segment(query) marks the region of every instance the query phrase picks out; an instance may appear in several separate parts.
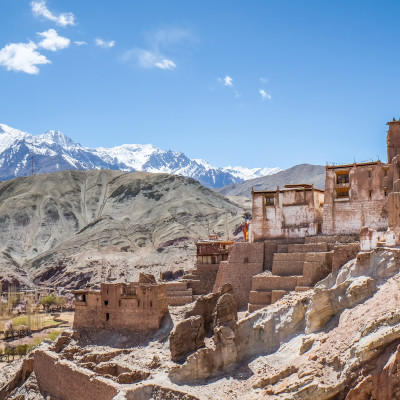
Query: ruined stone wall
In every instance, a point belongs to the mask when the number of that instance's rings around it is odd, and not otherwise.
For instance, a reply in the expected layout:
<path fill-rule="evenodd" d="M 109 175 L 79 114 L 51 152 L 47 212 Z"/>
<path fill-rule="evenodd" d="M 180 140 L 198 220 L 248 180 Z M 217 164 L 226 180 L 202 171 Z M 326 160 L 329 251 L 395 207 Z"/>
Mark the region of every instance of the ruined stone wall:
<path fill-rule="evenodd" d="M 247 305 L 249 298 L 253 276 L 262 272 L 263 271 L 264 255 L 264 243 L 236 243 L 230 250 L 228 261 L 221 262 L 213 291 L 215 293 L 221 290 L 223 285 L 227 282 L 231 284 L 238 302 L 238 307 L 243 307 Z"/>
<path fill-rule="evenodd" d="M 65 400 L 74 400 L 78 399 L 93 400 L 112 400 L 118 393 L 117 385 L 110 380 L 97 376 L 94 372 L 87 369 L 81 368 L 72 362 L 60 359 L 55 352 L 39 350 L 35 352 L 34 365 L 34 370 L 39 386 L 41 392 L 54 398 Z"/>
<path fill-rule="evenodd" d="M 86 302 L 75 302 L 74 328 L 105 329 L 128 329 L 136 331 L 145 331 L 159 328 L 162 318 L 168 310 L 166 289 L 164 285 L 138 284 L 129 286 L 130 294 L 123 294 L 123 284 L 102 284 L 100 292 L 91 292 L 86 295 Z"/>
<path fill-rule="evenodd" d="M 356 164 L 336 167 L 328 166 L 326 170 L 325 199 L 323 214 L 323 232 L 325 235 L 346 234 L 358 234 L 360 230 L 363 226 L 367 226 L 373 229 L 380 231 L 386 230 L 388 225 L 388 216 L 386 206 L 388 194 L 392 191 L 393 185 L 393 167 L 379 162 L 374 163 Z M 338 183 L 337 179 L 337 175 L 345 172 L 348 171 L 349 183 Z M 339 193 L 348 190 L 348 197 L 340 197 Z"/>
<path fill-rule="evenodd" d="M 324 196 L 323 192 L 311 189 L 287 189 L 274 192 L 274 197 L 273 204 L 268 203 L 267 198 L 272 196 L 270 192 L 253 192 L 253 199 L 251 237 L 251 242 L 272 238 L 298 238 L 311 235 L 315 235 L 318 233 L 322 223 L 322 205 L 324 201 Z"/>

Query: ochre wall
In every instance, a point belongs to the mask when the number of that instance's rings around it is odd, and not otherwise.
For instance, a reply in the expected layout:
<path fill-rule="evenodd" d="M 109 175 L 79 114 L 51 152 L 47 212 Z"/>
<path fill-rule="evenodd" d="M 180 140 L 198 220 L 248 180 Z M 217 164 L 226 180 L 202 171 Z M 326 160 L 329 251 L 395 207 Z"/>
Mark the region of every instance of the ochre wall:
<path fill-rule="evenodd" d="M 350 166 L 332 167 L 326 167 L 325 199 L 323 215 L 323 233 L 327 235 L 342 234 L 358 234 L 363 226 L 380 231 L 386 230 L 388 225 L 387 200 L 387 195 L 392 191 L 393 185 L 393 167 L 388 165 L 379 162 L 368 164 L 354 164 Z M 338 184 L 336 180 L 336 171 L 349 170 L 349 184 Z M 336 189 L 349 187 L 349 197 L 344 199 L 337 198 Z M 386 177 L 384 171 L 387 170 Z"/>
<path fill-rule="evenodd" d="M 133 288 L 135 285 L 135 295 L 122 295 L 123 284 L 102 284 L 100 292 L 89 291 L 86 295 L 86 302 L 75 302 L 74 328 L 115 329 L 130 329 L 136 331 L 142 331 L 158 329 L 162 318 L 168 309 L 166 290 L 165 285 L 149 284 L 129 284 Z M 109 320 L 105 319 L 108 312 Z"/>
<path fill-rule="evenodd" d="M 75 364 L 66 360 L 60 360 L 57 354 L 50 351 L 44 351 L 40 350 L 35 352 L 34 365 L 34 370 L 39 386 L 41 392 L 61 400 L 75 400 L 79 399 L 92 400 L 110 400 L 118 394 L 117 386 L 112 381 L 98 376 L 92 371 L 79 367 Z"/>
<path fill-rule="evenodd" d="M 264 243 L 237 243 L 230 249 L 228 261 L 221 262 L 213 291 L 215 293 L 221 290 L 223 284 L 228 283 L 232 285 L 239 307 L 247 306 L 253 276 L 262 272 L 263 271 L 264 253 Z"/>

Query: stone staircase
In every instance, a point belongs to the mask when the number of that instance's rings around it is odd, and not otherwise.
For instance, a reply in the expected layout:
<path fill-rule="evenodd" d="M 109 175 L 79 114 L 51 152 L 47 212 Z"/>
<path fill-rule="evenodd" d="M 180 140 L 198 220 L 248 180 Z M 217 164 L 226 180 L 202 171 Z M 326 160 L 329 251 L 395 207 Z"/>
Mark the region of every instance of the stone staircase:
<path fill-rule="evenodd" d="M 166 288 L 168 305 L 171 306 L 179 306 L 184 305 L 193 301 L 193 293 L 192 288 L 188 288 L 187 282 L 181 281 L 176 281 L 172 282 L 168 282 L 164 284 Z"/>
<path fill-rule="evenodd" d="M 264 272 L 253 277 L 248 306 L 248 313 L 264 307 L 275 302 L 290 291 L 303 291 L 311 289 L 316 283 L 326 277 L 332 270 L 333 258 L 339 252 L 344 249 L 345 257 L 341 256 L 344 260 L 339 260 L 342 264 L 352 258 L 358 250 L 357 244 L 353 243 L 338 243 L 334 237 L 330 238 L 322 237 L 319 243 L 318 237 L 306 238 L 305 244 L 293 244 L 279 245 L 273 256 L 272 270 Z"/>
<path fill-rule="evenodd" d="M 190 270 L 177 281 L 169 282 L 165 283 L 167 292 L 168 304 L 170 306 L 179 306 L 187 304 L 197 299 L 200 295 L 204 295 L 212 292 L 215 281 L 219 268 L 219 264 L 197 264 L 195 269 Z"/>

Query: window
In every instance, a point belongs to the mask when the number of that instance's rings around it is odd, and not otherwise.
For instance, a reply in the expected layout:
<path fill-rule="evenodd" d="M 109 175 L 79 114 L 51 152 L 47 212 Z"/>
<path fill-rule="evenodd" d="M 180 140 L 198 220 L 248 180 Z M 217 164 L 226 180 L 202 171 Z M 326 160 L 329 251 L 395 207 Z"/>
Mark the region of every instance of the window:
<path fill-rule="evenodd" d="M 339 184 L 345 184 L 349 183 L 349 175 L 348 171 L 345 172 L 339 171 L 337 172 L 336 173 L 336 183 Z"/>
<path fill-rule="evenodd" d="M 343 188 L 339 189 L 336 189 L 336 198 L 339 199 L 348 199 L 349 197 L 349 189 L 347 188 Z"/>
<path fill-rule="evenodd" d="M 152 307 L 152 301 L 150 301 L 150 307 Z"/>
<path fill-rule="evenodd" d="M 265 202 L 266 206 L 273 206 L 275 202 L 273 201 L 275 200 L 273 195 L 269 195 L 265 197 Z"/>
<path fill-rule="evenodd" d="M 106 321 L 109 321 L 110 315 L 109 313 L 106 313 Z"/>
<path fill-rule="evenodd" d="M 106 301 L 108 300 L 104 301 L 104 305 L 107 306 L 108 306 L 108 301 Z"/>
<path fill-rule="evenodd" d="M 119 307 L 121 307 L 121 300 L 119 300 Z"/>
<path fill-rule="evenodd" d="M 82 301 L 85 302 L 86 302 L 86 296 L 84 293 L 82 296 Z"/>
<path fill-rule="evenodd" d="M 384 171 L 384 177 L 387 177 L 388 175 L 388 169 L 386 168 L 382 170 Z"/>
<path fill-rule="evenodd" d="M 370 170 L 368 170 L 368 178 L 371 178 L 372 176 L 372 171 Z"/>
<path fill-rule="evenodd" d="M 372 190 L 367 191 L 369 192 L 369 200 L 373 199 L 372 198 Z"/>
<path fill-rule="evenodd" d="M 388 194 L 388 190 L 387 187 L 384 187 L 383 189 L 384 195 L 386 198 Z"/>

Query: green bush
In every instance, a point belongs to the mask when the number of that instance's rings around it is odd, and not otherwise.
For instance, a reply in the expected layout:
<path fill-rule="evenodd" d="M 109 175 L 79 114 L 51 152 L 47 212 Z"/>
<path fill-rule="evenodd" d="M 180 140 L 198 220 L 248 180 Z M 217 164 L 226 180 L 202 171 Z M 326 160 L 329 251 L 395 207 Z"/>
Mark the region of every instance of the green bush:
<path fill-rule="evenodd" d="M 22 345 L 18 345 L 16 349 L 16 353 L 20 356 L 23 356 L 27 354 L 28 350 L 28 345 L 26 344 Z"/>

